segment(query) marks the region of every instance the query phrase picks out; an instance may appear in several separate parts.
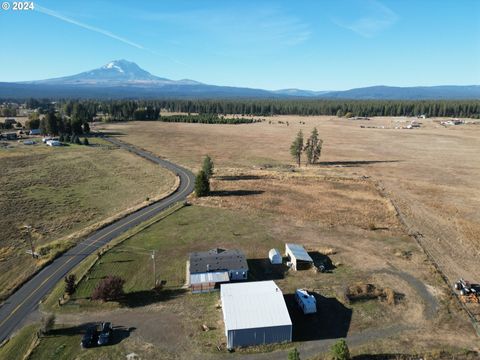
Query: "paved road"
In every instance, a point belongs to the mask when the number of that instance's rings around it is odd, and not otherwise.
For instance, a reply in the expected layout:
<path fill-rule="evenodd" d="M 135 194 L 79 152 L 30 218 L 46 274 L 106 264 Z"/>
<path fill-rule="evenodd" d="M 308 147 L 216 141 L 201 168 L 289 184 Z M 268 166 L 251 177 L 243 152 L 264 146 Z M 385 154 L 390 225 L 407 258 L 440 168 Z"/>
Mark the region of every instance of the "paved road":
<path fill-rule="evenodd" d="M 39 303 L 67 273 L 89 255 L 110 241 L 129 229 L 147 220 L 173 204 L 184 199 L 194 190 L 194 175 L 188 170 L 165 160 L 158 158 L 147 152 L 137 149 L 114 138 L 103 138 L 106 140 L 124 149 L 132 152 L 176 173 L 180 178 L 180 185 L 174 193 L 163 199 L 133 213 L 92 234 L 86 239 L 68 251 L 42 270 L 7 299 L 0 307 L 0 343 L 10 336 L 21 324 L 25 318 L 37 309 Z"/>

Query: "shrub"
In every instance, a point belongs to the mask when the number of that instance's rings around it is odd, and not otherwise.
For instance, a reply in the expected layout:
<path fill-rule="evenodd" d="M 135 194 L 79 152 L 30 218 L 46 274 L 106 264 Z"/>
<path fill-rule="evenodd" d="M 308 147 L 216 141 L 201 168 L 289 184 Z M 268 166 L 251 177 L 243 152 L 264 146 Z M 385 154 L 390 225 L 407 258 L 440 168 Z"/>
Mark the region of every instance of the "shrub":
<path fill-rule="evenodd" d="M 84 145 L 88 146 L 89 144 L 89 142 L 87 138 L 84 138 L 83 141 L 83 145 Z"/>
<path fill-rule="evenodd" d="M 71 295 L 74 293 L 76 286 L 75 281 L 76 283 L 76 276 L 73 274 L 66 276 L 64 280 L 65 282 L 65 292 L 67 295 Z"/>
<path fill-rule="evenodd" d="M 300 356 L 298 351 L 296 347 L 289 351 L 288 356 L 288 360 L 300 360 Z"/>
<path fill-rule="evenodd" d="M 63 134 L 62 133 L 59 137 L 59 141 L 62 142 L 66 141 L 65 140 L 65 138 Z"/>
<path fill-rule="evenodd" d="M 111 301 L 120 299 L 124 294 L 123 287 L 125 280 L 120 277 L 110 275 L 99 282 L 94 290 L 92 294 L 92 299 L 95 300 Z"/>
<path fill-rule="evenodd" d="M 350 355 L 348 347 L 345 340 L 341 339 L 336 342 L 331 348 L 330 352 L 332 357 L 332 360 L 350 360 Z"/>
<path fill-rule="evenodd" d="M 81 145 L 81 142 L 78 136 L 76 136 L 75 135 L 74 140 L 73 142 L 78 145 Z"/>

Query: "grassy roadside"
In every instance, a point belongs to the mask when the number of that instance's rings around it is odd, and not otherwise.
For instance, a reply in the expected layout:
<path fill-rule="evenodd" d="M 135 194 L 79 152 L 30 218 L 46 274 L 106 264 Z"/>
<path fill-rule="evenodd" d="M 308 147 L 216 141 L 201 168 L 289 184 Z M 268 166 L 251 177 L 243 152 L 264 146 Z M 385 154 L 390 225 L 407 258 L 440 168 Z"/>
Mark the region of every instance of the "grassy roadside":
<path fill-rule="evenodd" d="M 74 274 L 77 279 L 77 283 L 81 283 L 84 278 L 101 258 L 101 256 L 118 245 L 158 222 L 182 208 L 184 206 L 181 202 L 173 205 L 161 213 L 155 216 L 149 220 L 131 229 L 101 248 L 96 252 L 89 256 L 72 270 L 70 274 Z M 77 307 L 70 305 L 59 306 L 58 299 L 64 296 L 64 285 L 63 281 L 58 283 L 52 291 L 41 304 L 41 310 L 44 312 L 64 312 L 75 311 Z"/>
<path fill-rule="evenodd" d="M 0 226 L 2 233 L 0 240 L 0 265 L 4 270 L 0 275 L 0 297 L 6 296 L 53 258 L 93 230 L 106 224 L 140 206 L 145 206 L 151 201 L 170 192 L 176 181 L 174 174 L 135 155 L 113 146 L 101 139 L 91 138 L 91 146 L 73 145 L 55 149 L 39 144 L 30 147 L 17 143 L 7 148 L 0 148 L 0 165 L 2 169 L 0 180 Z M 25 253 L 30 248 L 27 236 L 22 231 L 23 225 L 32 225 L 31 237 L 36 250 L 44 255 L 38 260 L 33 260 Z"/>
<path fill-rule="evenodd" d="M 29 351 L 33 348 L 34 344 L 37 340 L 37 335 L 36 335 L 38 328 L 38 324 L 33 324 L 26 326 L 17 332 L 10 340 L 0 347 L 0 359 L 17 360 L 23 360 Z"/>

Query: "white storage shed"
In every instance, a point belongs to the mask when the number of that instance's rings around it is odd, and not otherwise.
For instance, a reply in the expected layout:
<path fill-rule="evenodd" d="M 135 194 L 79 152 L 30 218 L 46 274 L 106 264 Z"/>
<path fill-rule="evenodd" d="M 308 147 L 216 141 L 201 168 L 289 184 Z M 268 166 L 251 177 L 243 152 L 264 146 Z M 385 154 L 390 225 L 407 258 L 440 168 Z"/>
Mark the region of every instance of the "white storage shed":
<path fill-rule="evenodd" d="M 303 246 L 297 244 L 287 243 L 285 246 L 285 251 L 286 255 L 289 259 L 292 264 L 292 269 L 296 271 L 299 270 L 306 269 L 310 268 L 313 264 L 313 260 Z"/>
<path fill-rule="evenodd" d="M 288 310 L 286 306 L 282 291 L 278 288 L 274 281 L 260 281 L 257 282 L 221 284 L 221 300 L 225 326 L 225 332 L 227 339 L 227 348 L 232 349 L 237 347 L 241 347 L 274 343 L 291 342 L 292 338 L 292 324 Z"/>
<path fill-rule="evenodd" d="M 274 248 L 269 251 L 269 257 L 271 264 L 282 264 L 282 256 L 280 252 L 276 249 Z"/>

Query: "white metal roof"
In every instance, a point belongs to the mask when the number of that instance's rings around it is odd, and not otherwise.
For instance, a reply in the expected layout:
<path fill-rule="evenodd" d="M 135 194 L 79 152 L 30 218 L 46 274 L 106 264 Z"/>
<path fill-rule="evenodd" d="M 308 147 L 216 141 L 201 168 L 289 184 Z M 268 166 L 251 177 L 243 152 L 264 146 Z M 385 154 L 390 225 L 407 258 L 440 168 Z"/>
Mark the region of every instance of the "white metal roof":
<path fill-rule="evenodd" d="M 224 272 L 211 272 L 205 273 L 191 274 L 190 277 L 190 284 L 212 283 L 223 282 L 228 282 L 230 279 L 227 271 L 222 271 Z"/>
<path fill-rule="evenodd" d="M 293 255 L 297 260 L 305 261 L 314 263 L 313 262 L 313 260 L 304 248 L 303 246 L 297 244 L 287 243 L 286 245 L 286 249 L 287 251 L 287 247 Z"/>
<path fill-rule="evenodd" d="M 261 281 L 257 282 L 234 283 L 221 285 L 221 297 L 225 326 L 227 330 L 255 328 L 279 326 L 292 325 L 282 292 L 277 286 L 274 281 Z"/>

